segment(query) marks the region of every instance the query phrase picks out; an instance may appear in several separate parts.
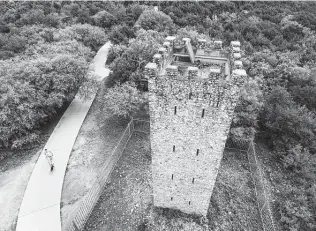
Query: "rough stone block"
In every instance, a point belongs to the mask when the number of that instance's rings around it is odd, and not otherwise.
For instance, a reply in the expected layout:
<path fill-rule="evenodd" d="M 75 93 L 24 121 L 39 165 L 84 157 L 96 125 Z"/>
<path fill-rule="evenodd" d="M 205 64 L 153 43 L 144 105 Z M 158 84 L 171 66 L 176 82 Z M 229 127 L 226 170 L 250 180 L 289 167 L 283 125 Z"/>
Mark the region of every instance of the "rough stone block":
<path fill-rule="evenodd" d="M 222 41 L 218 40 L 216 41 L 214 41 L 214 48 L 217 49 L 222 49 Z"/>
<path fill-rule="evenodd" d="M 241 58 L 241 54 L 239 53 L 233 53 L 233 59 L 236 60 L 240 60 Z"/>
<path fill-rule="evenodd" d="M 243 64 L 241 60 L 238 60 L 234 61 L 234 68 L 237 69 L 242 69 L 243 68 Z"/>
<path fill-rule="evenodd" d="M 197 77 L 198 75 L 198 67 L 190 67 L 192 66 L 188 67 L 188 78 L 191 79 L 192 77 L 192 79 Z"/>
<path fill-rule="evenodd" d="M 168 77 L 176 77 L 178 74 L 178 66 L 170 65 L 169 64 L 166 68 L 166 72 Z"/>
<path fill-rule="evenodd" d="M 231 43 L 230 43 L 232 47 L 240 47 L 240 45 L 241 45 L 239 41 L 231 41 Z"/>

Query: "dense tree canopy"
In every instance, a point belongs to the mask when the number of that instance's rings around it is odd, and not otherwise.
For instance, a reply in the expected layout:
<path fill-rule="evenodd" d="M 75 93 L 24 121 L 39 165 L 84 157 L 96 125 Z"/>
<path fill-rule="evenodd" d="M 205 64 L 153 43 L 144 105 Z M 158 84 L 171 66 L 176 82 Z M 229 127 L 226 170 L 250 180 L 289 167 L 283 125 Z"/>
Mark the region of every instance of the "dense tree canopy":
<path fill-rule="evenodd" d="M 108 62 L 112 70 L 107 85 L 114 87 L 101 94 L 111 114 L 121 116 L 130 116 L 144 102 L 143 91 L 147 91 L 143 71 L 144 67 L 153 57 L 166 35 L 176 35 L 191 38 L 194 47 L 197 39 L 206 37 L 223 40 L 225 46 L 232 40 L 240 40 L 245 54 L 243 63 L 249 76 L 249 81 L 242 92 L 240 101 L 236 108 L 230 134 L 235 140 L 253 138 L 254 133 L 264 138 L 279 159 L 287 174 L 292 174 L 299 179 L 295 190 L 300 196 L 294 199 L 291 190 L 285 190 L 286 202 L 278 207 L 280 219 L 279 224 L 282 230 L 315 230 L 316 197 L 315 185 L 316 153 L 315 135 L 316 102 L 315 98 L 316 88 L 316 2 L 227 2 L 223 1 L 207 2 L 125 2 L 10 2 L 0 2 L 0 109 L 0 147 L 18 147 L 37 140 L 37 129 L 49 119 L 56 109 L 72 98 L 85 78 L 89 63 L 95 52 L 109 39 L 114 45 L 109 52 Z M 159 11 L 154 10 L 153 6 L 157 6 Z"/>
<path fill-rule="evenodd" d="M 122 49 L 118 50 L 119 46 L 116 46 L 116 48 L 111 50 L 110 55 L 115 55 L 116 57 L 111 65 L 113 72 L 109 77 L 110 83 L 119 82 L 124 82 L 129 80 L 133 80 L 138 86 L 143 78 L 143 70 L 146 64 L 151 61 L 153 56 L 158 50 L 162 43 L 164 39 L 164 35 L 152 30 L 139 30 L 135 39 L 131 39 L 127 47 L 124 51 Z M 114 54 L 112 53 L 117 52 Z"/>
<path fill-rule="evenodd" d="M 101 110 L 103 112 L 108 111 L 107 115 L 123 117 L 127 118 L 131 118 L 137 111 L 142 105 L 142 104 L 146 102 L 146 96 L 140 92 L 136 87 L 134 83 L 130 82 L 126 82 L 122 84 L 117 84 L 108 90 L 103 94 Z"/>
<path fill-rule="evenodd" d="M 173 22 L 171 18 L 167 15 L 160 11 L 157 11 L 152 9 L 150 10 L 146 10 L 141 14 L 136 22 L 136 26 L 138 26 L 146 30 L 154 30 L 159 32 L 164 31 L 171 31 L 173 27 Z"/>
<path fill-rule="evenodd" d="M 2 126 L 0 133 L 0 146 L 9 147 L 15 148 L 34 140 L 37 136 L 34 130 L 44 123 L 48 121 L 55 111 L 55 109 L 60 107 L 66 102 L 72 99 L 78 87 L 84 80 L 88 65 L 85 59 L 68 55 L 61 54 L 51 58 L 45 58 L 41 57 L 37 59 L 29 60 L 14 59 L 0 62 L 1 72 L 0 78 L 1 82 L 0 101 L 1 112 L 0 113 L 0 122 Z"/>

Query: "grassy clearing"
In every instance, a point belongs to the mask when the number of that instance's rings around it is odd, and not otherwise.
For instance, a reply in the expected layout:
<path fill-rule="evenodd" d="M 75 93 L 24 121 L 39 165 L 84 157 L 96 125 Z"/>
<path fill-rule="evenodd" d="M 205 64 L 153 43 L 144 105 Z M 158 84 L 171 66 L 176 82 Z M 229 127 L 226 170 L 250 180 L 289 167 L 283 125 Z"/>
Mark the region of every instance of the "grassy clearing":
<path fill-rule="evenodd" d="M 61 209 L 62 225 L 66 222 L 69 215 L 81 201 L 85 194 L 88 192 L 102 167 L 104 163 L 110 156 L 112 151 L 123 133 L 128 122 L 128 119 L 115 118 L 104 119 L 108 116 L 100 114 L 99 107 L 101 99 L 101 94 L 98 94 L 91 107 L 85 119 L 75 142 L 68 164 L 64 181 L 61 202 Z"/>
<path fill-rule="evenodd" d="M 151 206 L 152 201 L 151 196 L 152 192 L 151 185 L 151 175 L 150 166 L 151 162 L 149 144 L 149 137 L 136 133 L 134 133 L 121 157 L 113 171 L 109 182 L 100 198 L 87 223 L 85 230 L 137 230 L 146 215 L 147 208 Z"/>
<path fill-rule="evenodd" d="M 152 203 L 151 168 L 149 141 L 149 137 L 146 135 L 135 133 L 129 142 L 122 156 L 118 162 L 103 193 L 100 198 L 89 219 L 85 228 L 86 231 L 110 230 L 114 231 L 129 230 L 157 231 L 162 230 L 192 230 L 196 231 L 203 230 L 262 230 L 259 215 L 256 204 L 251 178 L 245 153 L 238 153 L 234 151 L 225 152 L 217 180 L 211 200 L 207 219 L 200 217 L 184 214 L 178 211 L 168 209 L 154 208 Z"/>
<path fill-rule="evenodd" d="M 257 208 L 255 193 L 247 158 L 246 153 L 242 152 L 227 150 L 224 154 L 219 172 L 211 200 L 210 204 L 208 217 L 210 222 L 208 227 L 212 230 L 262 230 L 262 227 L 259 212 Z"/>

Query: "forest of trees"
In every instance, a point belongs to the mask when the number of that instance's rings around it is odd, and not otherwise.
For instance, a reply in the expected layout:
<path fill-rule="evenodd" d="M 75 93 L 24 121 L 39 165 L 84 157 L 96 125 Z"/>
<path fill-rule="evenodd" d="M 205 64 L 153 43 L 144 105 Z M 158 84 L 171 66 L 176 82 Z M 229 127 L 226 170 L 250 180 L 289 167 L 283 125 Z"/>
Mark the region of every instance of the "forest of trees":
<path fill-rule="evenodd" d="M 256 135 L 269 146 L 276 159 L 282 166 L 284 175 L 291 174 L 298 179 L 294 185 L 285 189 L 283 193 L 289 198 L 277 209 L 280 216 L 279 223 L 283 230 L 316 230 L 316 64 L 316 2 L 173 2 L 0 2 L 0 9 L 0 139 L 0 148 L 18 148 L 31 142 L 36 142 L 38 134 L 37 129 L 48 121 L 58 108 L 71 100 L 81 84 L 85 81 L 88 65 L 96 51 L 109 39 L 113 44 L 107 62 L 112 70 L 107 86 L 112 88 L 102 93 L 106 103 L 113 99 L 119 99 L 119 109 L 114 105 L 103 105 L 101 109 L 111 110 L 116 115 L 130 116 L 145 100 L 143 94 L 148 89 L 143 80 L 143 69 L 157 51 L 165 36 L 173 34 L 190 37 L 193 43 L 204 36 L 223 40 L 225 46 L 232 40 L 240 40 L 245 53 L 243 60 L 249 78 L 236 109 L 230 133 L 232 139 L 239 140 L 249 139 Z M 155 11 L 152 6 L 158 6 L 159 11 Z M 298 196 L 292 197 L 293 189 Z"/>

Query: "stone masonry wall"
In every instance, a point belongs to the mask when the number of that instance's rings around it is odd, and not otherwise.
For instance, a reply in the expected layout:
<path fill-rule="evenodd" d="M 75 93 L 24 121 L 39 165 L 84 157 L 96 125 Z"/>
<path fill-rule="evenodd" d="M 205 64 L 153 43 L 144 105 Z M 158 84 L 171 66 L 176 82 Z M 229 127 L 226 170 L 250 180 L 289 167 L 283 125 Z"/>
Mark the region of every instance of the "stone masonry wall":
<path fill-rule="evenodd" d="M 189 67 L 188 76 L 180 76 L 176 66 L 168 66 L 168 62 L 161 60 L 163 56 L 155 55 L 152 63 L 146 65 L 145 74 L 148 78 L 149 96 L 152 161 L 154 206 L 178 209 L 184 212 L 202 215 L 206 215 L 222 157 L 235 106 L 239 96 L 239 90 L 246 78 L 242 71 L 233 72 L 229 80 L 220 80 L 220 75 L 214 75 L 210 73 L 209 78 L 199 79 L 198 67 Z M 167 52 L 164 56 L 172 55 L 166 45 Z"/>

